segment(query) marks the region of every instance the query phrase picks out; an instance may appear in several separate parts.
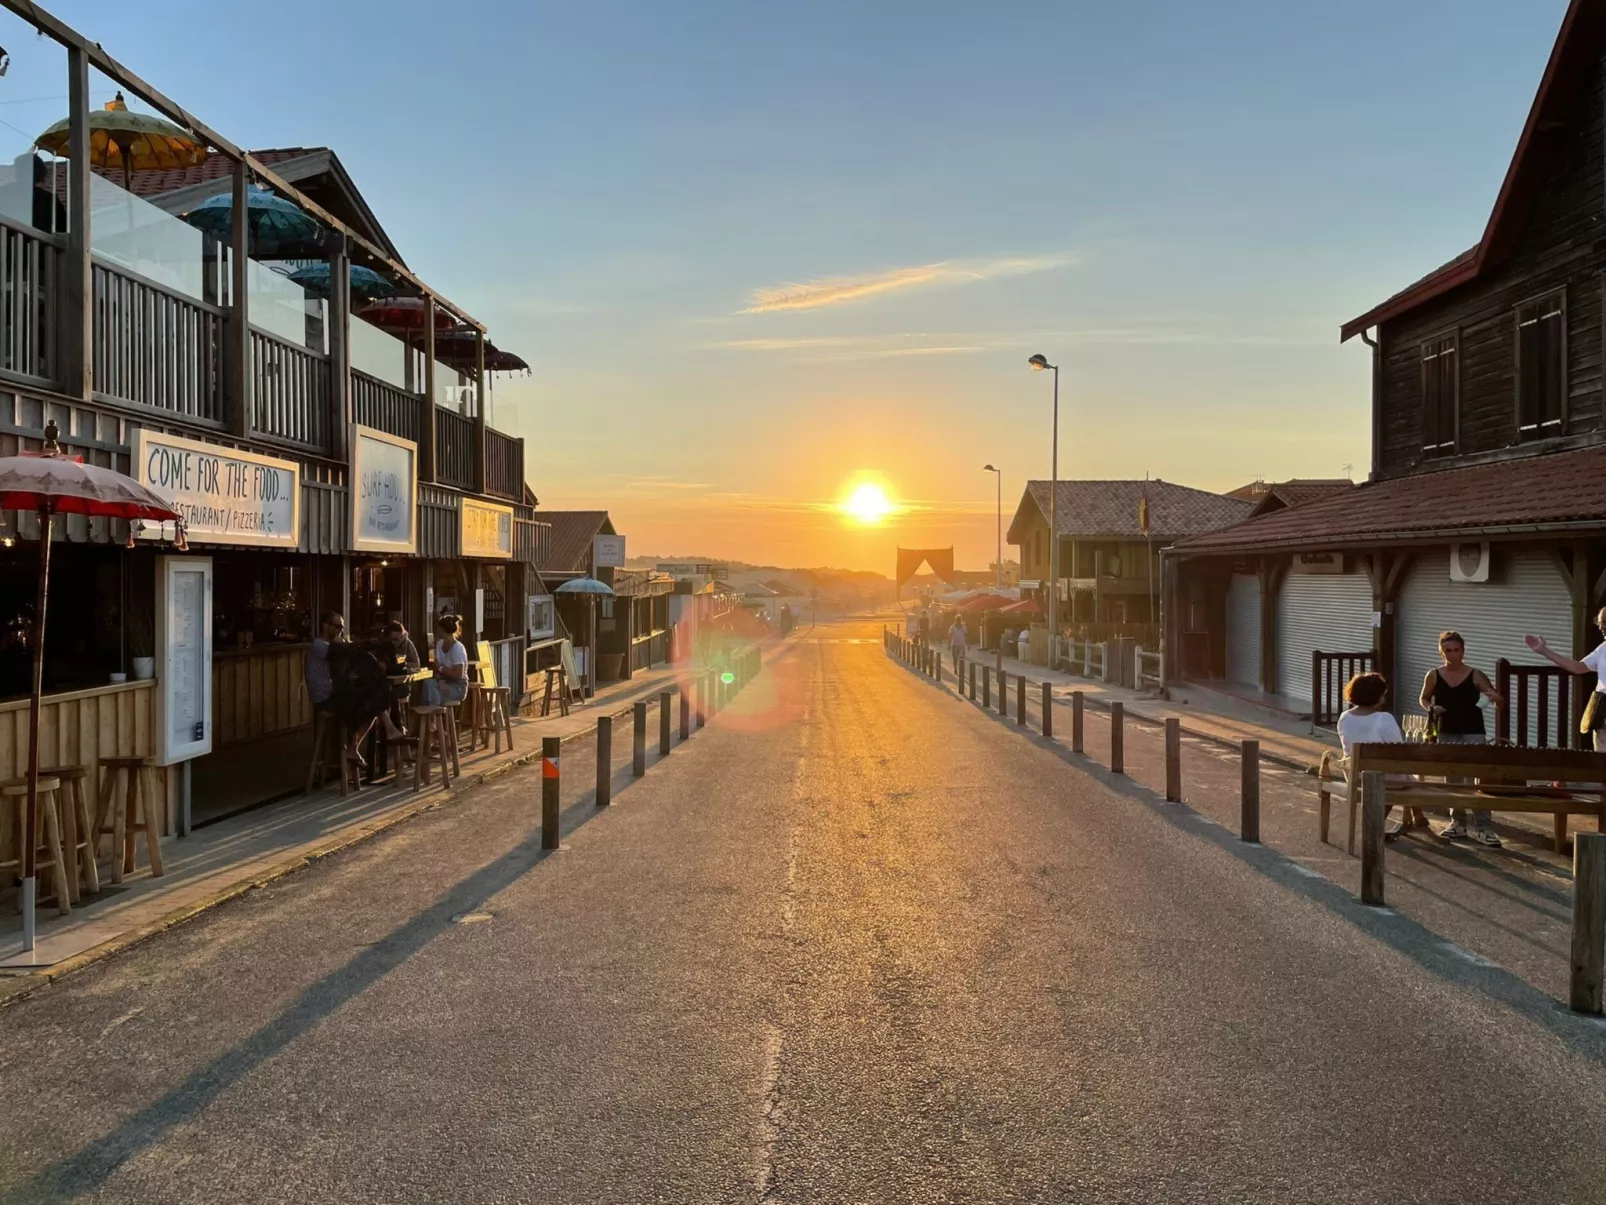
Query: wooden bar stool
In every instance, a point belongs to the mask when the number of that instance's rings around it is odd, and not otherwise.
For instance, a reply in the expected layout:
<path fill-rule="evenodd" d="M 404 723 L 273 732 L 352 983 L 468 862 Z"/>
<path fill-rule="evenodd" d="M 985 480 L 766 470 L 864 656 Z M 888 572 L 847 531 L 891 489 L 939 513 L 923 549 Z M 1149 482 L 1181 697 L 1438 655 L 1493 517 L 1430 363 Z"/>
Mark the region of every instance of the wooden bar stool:
<path fill-rule="evenodd" d="M 85 890 L 94 895 L 100 890 L 93 824 L 85 782 L 92 770 L 83 764 L 40 769 L 40 775 L 58 778 L 62 785 L 59 795 L 63 853 L 65 857 L 72 902 L 77 903 Z"/>
<path fill-rule="evenodd" d="M 560 665 L 544 669 L 545 681 L 544 691 L 539 714 L 544 717 L 550 714 L 552 701 L 556 696 L 560 709 L 560 715 L 567 716 L 570 710 L 569 688 L 566 670 Z"/>
<path fill-rule="evenodd" d="M 443 788 L 450 785 L 451 763 L 454 757 L 455 745 L 449 709 L 440 705 L 426 705 L 413 708 L 412 713 L 417 720 L 416 738 L 419 744 L 414 773 L 414 785 L 417 790 L 420 782 L 427 783 L 431 781 L 431 763 L 439 762 Z"/>
<path fill-rule="evenodd" d="M 506 735 L 509 751 L 514 747 L 509 715 L 510 687 L 479 683 L 470 688 L 476 697 L 474 738 L 473 743 L 479 747 L 490 747 L 494 736 L 496 755 L 502 751 L 502 738 Z"/>
<path fill-rule="evenodd" d="M 121 883 L 124 873 L 130 873 L 135 869 L 137 836 L 143 829 L 152 878 L 164 874 L 159 845 L 160 840 L 154 788 L 148 790 L 148 779 L 155 767 L 151 756 L 115 756 L 99 758 L 101 780 L 93 836 L 97 854 L 101 835 L 112 835 L 111 883 Z M 122 790 L 122 801 L 118 800 L 119 786 Z"/>
<path fill-rule="evenodd" d="M 326 710 L 319 710 L 314 713 L 313 745 L 303 794 L 324 787 L 330 768 L 339 773 L 342 797 L 360 788 L 360 765 L 347 752 L 348 730 L 333 713 Z"/>
<path fill-rule="evenodd" d="M 35 828 L 39 869 L 53 873 L 58 915 L 68 915 L 71 910 L 71 893 L 62 849 L 59 804 L 60 780 L 40 773 L 37 783 L 37 822 Z M 0 870 L 10 870 L 20 879 L 24 866 L 26 819 L 28 786 L 26 777 L 0 781 L 0 823 L 5 831 L 0 834 Z"/>

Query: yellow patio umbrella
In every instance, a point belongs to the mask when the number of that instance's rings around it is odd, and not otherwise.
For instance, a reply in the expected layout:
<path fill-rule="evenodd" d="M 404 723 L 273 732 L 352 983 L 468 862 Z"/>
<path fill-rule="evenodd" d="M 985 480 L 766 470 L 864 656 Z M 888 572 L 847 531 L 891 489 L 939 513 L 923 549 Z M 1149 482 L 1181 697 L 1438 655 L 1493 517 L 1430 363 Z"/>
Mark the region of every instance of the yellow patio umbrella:
<path fill-rule="evenodd" d="M 106 170 L 122 168 L 127 189 L 133 170 L 176 169 L 198 165 L 208 157 L 209 149 L 189 132 L 158 116 L 130 111 L 120 90 L 103 109 L 91 111 L 89 115 L 91 165 Z M 40 149 L 59 157 L 68 157 L 70 118 L 64 118 L 51 126 L 38 137 L 36 144 Z"/>

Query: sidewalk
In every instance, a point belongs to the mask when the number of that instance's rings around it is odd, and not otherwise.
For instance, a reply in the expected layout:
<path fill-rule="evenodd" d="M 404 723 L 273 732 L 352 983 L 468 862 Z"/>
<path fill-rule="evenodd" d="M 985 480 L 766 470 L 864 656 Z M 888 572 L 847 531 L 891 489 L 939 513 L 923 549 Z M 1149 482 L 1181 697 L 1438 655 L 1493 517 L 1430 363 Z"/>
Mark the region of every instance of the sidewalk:
<path fill-rule="evenodd" d="M 84 897 L 68 916 L 56 916 L 53 902 L 39 907 L 36 949 L 25 954 L 20 951 L 21 924 L 8 892 L 0 923 L 0 1001 L 29 982 L 55 977 L 187 919 L 200 911 L 444 803 L 494 777 L 539 757 L 542 737 L 573 740 L 593 732 L 597 716 L 625 711 L 638 700 L 672 688 L 685 669 L 665 665 L 609 687 L 588 703 L 572 707 L 569 716 L 512 716 L 513 747 L 497 754 L 488 749 L 461 755 L 461 776 L 444 789 L 438 781 L 418 792 L 385 781 L 342 798 L 337 787 L 280 800 L 224 818 L 185 837 L 162 842 L 165 875 L 153 879 L 145 868 L 141 843 L 140 867 L 121 884 L 111 885 L 103 865 L 101 893 Z M 298 756 L 307 756 L 305 737 Z"/>

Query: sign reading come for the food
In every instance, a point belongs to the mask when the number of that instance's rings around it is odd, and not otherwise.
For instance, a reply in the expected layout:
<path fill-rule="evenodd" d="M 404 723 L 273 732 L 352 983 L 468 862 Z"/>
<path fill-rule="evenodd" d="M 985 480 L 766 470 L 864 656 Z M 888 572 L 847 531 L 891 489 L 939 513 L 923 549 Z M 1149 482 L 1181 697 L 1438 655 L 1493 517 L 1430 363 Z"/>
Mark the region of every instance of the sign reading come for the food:
<path fill-rule="evenodd" d="M 461 501 L 461 556 L 470 557 L 511 559 L 512 555 L 513 509 L 509 507 L 486 503 L 464 497 Z"/>
<path fill-rule="evenodd" d="M 299 544 L 300 472 L 295 463 L 139 428 L 133 435 L 133 477 L 170 501 L 183 519 L 189 541 L 218 544 L 295 547 Z"/>
<path fill-rule="evenodd" d="M 360 425 L 353 427 L 352 506 L 352 549 L 359 551 L 401 553 L 413 553 L 416 548 L 416 443 Z"/>

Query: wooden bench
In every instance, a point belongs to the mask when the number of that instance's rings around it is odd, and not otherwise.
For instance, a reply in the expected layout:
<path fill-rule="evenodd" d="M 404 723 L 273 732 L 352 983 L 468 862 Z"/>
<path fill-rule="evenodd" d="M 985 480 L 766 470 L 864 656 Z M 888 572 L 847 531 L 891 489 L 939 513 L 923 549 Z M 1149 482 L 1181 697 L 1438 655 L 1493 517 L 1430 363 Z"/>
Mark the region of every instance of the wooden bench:
<path fill-rule="evenodd" d="M 1318 771 L 1321 839 L 1328 841 L 1331 784 L 1344 781 L 1348 803 L 1348 852 L 1354 855 L 1361 775 L 1370 771 L 1432 779 L 1464 778 L 1476 781 L 1461 783 L 1422 781 L 1389 786 L 1390 803 L 1424 811 L 1444 812 L 1455 809 L 1552 814 L 1555 852 L 1565 853 L 1569 815 L 1591 815 L 1606 832 L 1606 753 L 1552 748 L 1391 743 L 1357 745 L 1344 778 L 1337 778 L 1327 756 Z"/>

